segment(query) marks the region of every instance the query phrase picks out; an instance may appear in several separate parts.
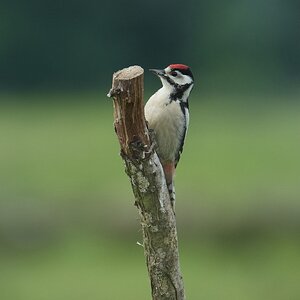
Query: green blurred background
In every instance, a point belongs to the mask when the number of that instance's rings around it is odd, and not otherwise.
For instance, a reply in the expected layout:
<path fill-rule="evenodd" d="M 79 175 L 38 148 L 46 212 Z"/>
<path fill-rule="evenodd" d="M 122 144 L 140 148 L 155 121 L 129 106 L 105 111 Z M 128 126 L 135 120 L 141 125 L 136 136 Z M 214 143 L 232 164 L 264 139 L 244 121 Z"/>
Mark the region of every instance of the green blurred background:
<path fill-rule="evenodd" d="M 0 287 L 0 300 L 150 299 L 150 290 L 142 249 L 136 242 L 142 242 L 138 217 L 129 181 L 125 174 L 112 124 L 112 103 L 105 95 L 111 87 L 112 72 L 136 63 L 145 68 L 162 68 L 171 63 L 185 63 L 192 67 L 196 80 L 194 90 L 190 100 L 191 122 L 183 156 L 177 170 L 176 182 L 178 231 L 180 243 L 181 263 L 188 299 L 231 300 L 300 299 L 300 102 L 300 2 L 291 0 L 197 1 L 112 1 L 2 0 L 0 4 Z M 158 79 L 145 71 L 146 100 L 160 85 Z"/>

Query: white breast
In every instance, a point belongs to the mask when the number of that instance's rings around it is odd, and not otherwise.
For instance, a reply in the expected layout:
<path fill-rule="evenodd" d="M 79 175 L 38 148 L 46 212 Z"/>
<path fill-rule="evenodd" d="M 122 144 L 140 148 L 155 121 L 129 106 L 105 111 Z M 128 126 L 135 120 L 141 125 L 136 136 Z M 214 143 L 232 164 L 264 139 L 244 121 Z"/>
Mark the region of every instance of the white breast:
<path fill-rule="evenodd" d="M 149 128 L 154 130 L 158 148 L 157 151 L 161 161 L 175 161 L 175 157 L 177 156 L 185 130 L 188 124 L 188 111 L 185 118 L 179 103 L 178 101 L 170 101 L 168 92 L 163 87 L 150 98 L 145 106 L 145 115 Z"/>

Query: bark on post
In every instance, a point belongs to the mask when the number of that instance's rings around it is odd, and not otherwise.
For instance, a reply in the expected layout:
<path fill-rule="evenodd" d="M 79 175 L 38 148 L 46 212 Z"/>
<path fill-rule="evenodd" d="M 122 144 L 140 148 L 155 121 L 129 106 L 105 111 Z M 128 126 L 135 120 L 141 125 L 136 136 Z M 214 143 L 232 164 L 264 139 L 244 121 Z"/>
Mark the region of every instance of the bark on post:
<path fill-rule="evenodd" d="M 125 163 L 126 172 L 130 179 L 135 199 L 135 203 L 139 212 L 143 235 L 143 243 L 147 266 L 151 284 L 152 295 L 152 299 L 157 300 L 169 299 L 180 300 L 185 299 L 183 283 L 179 263 L 178 245 L 176 225 L 176 220 L 171 205 L 163 171 L 158 157 L 151 142 L 144 115 L 143 90 L 143 84 L 144 72 L 142 68 L 138 66 L 133 66 L 114 73 L 112 87 L 108 95 L 109 97 L 113 97 L 114 109 L 114 122 L 115 130 L 119 140 L 121 149 L 121 155 Z"/>

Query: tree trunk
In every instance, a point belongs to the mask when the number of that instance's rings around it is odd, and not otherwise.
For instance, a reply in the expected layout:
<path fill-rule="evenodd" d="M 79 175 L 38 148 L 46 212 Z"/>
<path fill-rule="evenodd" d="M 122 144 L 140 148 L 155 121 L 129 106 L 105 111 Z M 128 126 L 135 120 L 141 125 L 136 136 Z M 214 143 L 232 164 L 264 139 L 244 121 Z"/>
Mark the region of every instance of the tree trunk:
<path fill-rule="evenodd" d="M 172 209 L 162 166 L 151 142 L 144 115 L 143 90 L 143 80 L 144 70 L 138 66 L 133 66 L 114 73 L 112 87 L 108 95 L 109 97 L 113 97 L 114 109 L 114 122 L 115 130 L 119 140 L 121 149 L 121 155 L 125 163 L 126 172 L 130 179 L 135 199 L 135 204 L 138 208 L 143 234 L 143 243 L 147 266 L 151 284 L 152 294 L 152 299 L 156 300 L 171 299 L 181 300 L 185 299 L 183 282 L 180 270 L 179 261 L 177 233 L 175 216 Z"/>

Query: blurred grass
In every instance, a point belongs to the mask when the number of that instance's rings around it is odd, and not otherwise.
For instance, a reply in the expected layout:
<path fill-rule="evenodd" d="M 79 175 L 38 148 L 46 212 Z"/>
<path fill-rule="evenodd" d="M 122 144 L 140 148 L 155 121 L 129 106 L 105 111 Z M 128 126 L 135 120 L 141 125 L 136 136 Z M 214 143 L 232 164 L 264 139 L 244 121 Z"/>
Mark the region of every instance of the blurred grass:
<path fill-rule="evenodd" d="M 5 191 L 23 195 L 28 193 L 41 198 L 80 195 L 89 192 L 99 192 L 99 187 L 111 194 L 114 180 L 128 191 L 127 183 L 120 169 L 121 161 L 118 157 L 118 145 L 112 128 L 112 105 L 107 99 L 89 95 L 69 96 L 58 96 L 39 102 L 37 95 L 32 103 L 13 102 L 9 97 L 6 102 L 1 104 L 0 119 L 1 133 L 1 169 L 2 195 Z M 300 162 L 298 158 L 299 142 L 298 135 L 300 126 L 299 113 L 299 106 L 298 102 L 282 103 L 275 102 L 271 105 L 260 105 L 258 99 L 253 106 L 240 102 L 231 102 L 226 99 L 194 99 L 199 102 L 191 104 L 191 123 L 187 143 L 177 176 L 179 191 L 183 188 L 185 193 L 191 194 L 200 187 L 214 194 L 215 199 L 229 195 L 232 201 L 239 201 L 238 195 L 243 195 L 254 189 L 261 193 L 274 190 L 274 194 L 282 194 L 299 195 L 298 179 Z"/>
<path fill-rule="evenodd" d="M 77 299 L 88 298 L 111 299 L 150 299 L 147 278 L 141 249 L 134 244 L 140 237 L 139 226 L 128 179 L 123 171 L 122 161 L 118 156 L 119 148 L 112 126 L 112 104 L 103 96 L 88 94 L 68 94 L 2 95 L 0 115 L 0 258 L 1 268 L 0 299 Z M 207 97 L 194 95 L 191 102 L 191 122 L 183 156 L 178 168 L 176 180 L 178 225 L 180 240 L 182 265 L 189 299 L 300 299 L 300 290 L 295 279 L 299 278 L 300 186 L 299 132 L 300 126 L 298 94 L 270 99 L 260 98 L 246 99 L 235 97 Z"/>
<path fill-rule="evenodd" d="M 151 299 L 142 248 L 127 241 L 112 241 L 104 239 L 95 243 L 96 239 L 72 239 L 72 240 L 45 252 L 17 254 L 9 253 L 0 255 L 1 270 L 0 293 L 1 299 L 30 300 L 46 300 L 55 299 L 59 300 L 72 299 Z M 299 243 L 284 239 L 276 240 L 271 239 L 242 246 L 238 248 L 211 243 L 195 244 L 186 243 L 181 252 L 181 262 L 188 299 L 205 299 L 210 300 L 221 299 L 256 300 L 272 299 L 276 300 L 289 299 L 299 299 L 300 295 L 299 278 L 300 273 L 299 248 Z"/>

